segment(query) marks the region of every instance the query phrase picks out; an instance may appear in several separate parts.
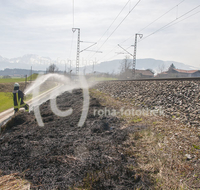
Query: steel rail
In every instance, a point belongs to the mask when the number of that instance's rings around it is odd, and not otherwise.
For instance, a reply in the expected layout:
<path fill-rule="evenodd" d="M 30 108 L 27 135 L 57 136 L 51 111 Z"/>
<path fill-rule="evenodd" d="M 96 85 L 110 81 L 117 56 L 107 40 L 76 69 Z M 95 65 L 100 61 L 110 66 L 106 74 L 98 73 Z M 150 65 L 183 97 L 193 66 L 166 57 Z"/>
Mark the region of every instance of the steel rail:
<path fill-rule="evenodd" d="M 125 81 L 123 82 L 128 81 L 177 81 L 175 80 L 180 81 L 189 81 L 196 80 L 200 80 L 200 77 L 185 77 L 183 78 L 149 78 L 133 79 L 129 79 L 113 80 L 109 80 L 99 81 L 102 82 L 116 82 Z"/>

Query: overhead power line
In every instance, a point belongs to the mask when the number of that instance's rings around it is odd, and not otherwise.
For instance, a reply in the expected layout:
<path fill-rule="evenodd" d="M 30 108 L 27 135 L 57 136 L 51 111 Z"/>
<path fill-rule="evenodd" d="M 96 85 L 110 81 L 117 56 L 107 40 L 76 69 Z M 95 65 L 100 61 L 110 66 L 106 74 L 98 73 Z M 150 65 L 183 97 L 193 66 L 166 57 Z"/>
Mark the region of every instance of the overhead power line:
<path fill-rule="evenodd" d="M 199 7 L 200 5 L 191 10 L 186 13 L 175 20 L 172 21 L 166 25 L 165 24 L 165 28 L 161 27 L 164 29 L 165 29 L 181 22 L 191 17 L 196 15 L 196 14 L 200 13 L 200 11 L 197 12 L 187 17 L 182 19 L 183 20 L 180 20 L 179 19 L 181 18 L 192 11 Z M 104 60 L 106 56 L 107 57 L 111 52 L 115 51 L 118 47 L 119 46 L 116 46 L 111 50 L 103 57 L 98 60 L 100 62 L 104 57 Z M 142 41 L 141 39 L 139 42 Z M 123 40 L 122 44 L 124 42 Z M 112 58 L 114 57 L 113 55 Z M 177 19 L 178 20 L 179 20 L 178 22 Z M 177 22 L 175 22 L 176 20 Z M 161 30 L 160 28 L 159 30 Z"/>
<path fill-rule="evenodd" d="M 172 23 L 176 24 L 174 22 L 178 20 L 191 12 L 200 7 L 200 5 L 198 5 L 198 6 L 185 13 L 176 19 L 173 20 L 167 24 L 157 30 L 143 38 L 144 39 L 140 40 L 140 42 L 147 38 L 151 36 L 159 31 L 163 30 L 164 29 L 169 26 L 172 26 Z"/>
<path fill-rule="evenodd" d="M 169 10 L 156 19 L 145 27 L 143 28 L 139 31 L 137 32 L 139 33 L 147 28 L 161 18 L 167 14 L 175 8 L 185 1 L 186 0 L 182 0 L 180 3 L 173 7 Z"/>
<path fill-rule="evenodd" d="M 74 28 L 74 0 L 72 0 L 72 6 L 73 18 L 73 27 L 71 28 Z"/>
<path fill-rule="evenodd" d="M 70 54 L 69 55 L 71 61 L 71 55 L 73 47 L 74 38 L 74 34 L 73 32 L 72 36 L 70 48 Z"/>
<path fill-rule="evenodd" d="M 128 13 L 123 19 L 117 26 L 113 31 L 104 42 L 99 49 L 101 49 L 101 48 L 113 34 L 119 27 L 124 21 L 128 16 L 135 8 L 139 3 L 141 0 L 139 0 L 135 5 Z"/>
<path fill-rule="evenodd" d="M 97 42 L 98 43 L 107 32 L 115 22 L 120 15 L 127 5 L 131 0 L 128 0 L 128 1 L 124 6 L 117 16 L 115 18 L 111 24 L 110 25 L 105 32 Z"/>
<path fill-rule="evenodd" d="M 200 13 L 200 11 L 197 12 L 181 20 L 170 25 L 165 28 L 167 28 L 179 23 L 197 14 Z"/>
<path fill-rule="evenodd" d="M 171 8 L 163 14 L 157 18 L 149 24 L 140 30 L 138 33 L 147 28 L 154 23 L 164 16 L 178 6 L 186 0 L 182 0 L 181 2 Z M 104 58 L 107 57 L 108 54 L 111 54 L 109 53 L 117 49 L 119 47 L 117 46 L 116 46 L 104 56 Z M 122 44 L 133 37 L 135 34 L 133 35 L 127 39 L 121 42 L 121 44 Z M 99 59 L 102 60 L 102 58 Z"/>
<path fill-rule="evenodd" d="M 127 2 L 118 14 L 110 25 L 104 33 L 99 39 L 97 42 L 98 44 L 99 42 L 109 30 L 111 27 L 115 22 L 120 15 L 128 4 L 131 0 L 128 0 Z"/>
<path fill-rule="evenodd" d="M 157 21 L 164 16 L 170 12 L 185 1 L 186 0 L 182 0 L 182 1 L 173 7 L 171 8 L 163 14 L 157 18 L 149 24 L 137 32 L 138 33 L 139 33 L 147 28 Z M 132 38 L 135 34 L 133 35 L 127 39 L 122 42 L 123 43 Z"/>
<path fill-rule="evenodd" d="M 170 22 L 164 26 L 157 30 L 151 34 L 147 36 L 144 38 L 143 39 L 143 40 L 152 35 L 158 32 L 159 31 L 172 26 L 179 23 L 179 22 L 183 22 L 182 21 L 187 19 L 199 13 L 200 13 L 200 11 L 197 12 L 187 17 L 182 19 L 183 20 L 178 20 L 180 19 L 186 15 L 197 9 L 199 6 L 200 8 L 200 5 L 198 5 L 198 6 L 185 13 L 179 17 Z M 112 52 L 118 48 L 118 46 L 116 46 L 105 55 L 103 56 L 105 57 L 101 57 L 98 61 L 99 62 L 106 57 Z M 128 39 L 126 40 L 121 42 L 121 44 L 128 40 Z M 180 3 L 184 2 L 182 1 L 177 5 L 180 5 Z M 141 39 L 139 42 L 142 41 Z M 176 4 L 175 8 L 177 6 Z M 113 55 L 112 58 L 114 57 Z"/>
<path fill-rule="evenodd" d="M 71 56 L 73 47 L 74 37 L 74 33 L 72 33 L 71 42 L 69 56 L 71 62 Z M 71 28 L 74 28 L 74 0 L 72 0 L 72 25 L 73 27 Z M 70 64 L 71 64 L 71 63 L 70 62 Z"/>
<path fill-rule="evenodd" d="M 124 21 L 128 16 L 135 8 L 139 3 L 141 0 L 139 0 L 132 8 L 128 13 L 117 26 L 113 31 L 106 39 L 103 43 L 98 49 L 97 51 L 99 51 L 108 40 L 114 33 Z M 95 55 L 90 56 L 92 57 Z"/>

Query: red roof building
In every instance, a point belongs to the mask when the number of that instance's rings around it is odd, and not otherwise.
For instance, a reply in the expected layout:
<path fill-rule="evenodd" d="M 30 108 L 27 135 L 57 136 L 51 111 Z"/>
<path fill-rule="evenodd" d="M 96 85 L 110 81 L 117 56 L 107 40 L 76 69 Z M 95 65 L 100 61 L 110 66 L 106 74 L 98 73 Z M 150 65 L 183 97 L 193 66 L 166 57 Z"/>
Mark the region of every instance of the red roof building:
<path fill-rule="evenodd" d="M 176 69 L 174 65 L 173 64 L 169 67 L 168 71 L 163 72 L 157 75 L 157 77 L 163 77 L 161 78 L 168 77 L 200 77 L 200 70 L 188 70 Z"/>

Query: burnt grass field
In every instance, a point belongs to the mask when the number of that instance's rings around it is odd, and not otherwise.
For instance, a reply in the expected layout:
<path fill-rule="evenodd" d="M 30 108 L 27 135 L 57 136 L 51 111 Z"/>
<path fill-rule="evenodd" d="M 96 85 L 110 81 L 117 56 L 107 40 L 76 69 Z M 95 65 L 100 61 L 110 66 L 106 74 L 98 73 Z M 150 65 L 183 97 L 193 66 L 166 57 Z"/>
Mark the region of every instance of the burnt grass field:
<path fill-rule="evenodd" d="M 87 119 L 83 127 L 78 127 L 77 125 L 81 115 L 83 100 L 82 90 L 78 89 L 71 93 L 65 92 L 57 98 L 57 104 L 60 110 L 65 110 L 72 107 L 73 111 L 72 115 L 63 118 L 55 115 L 50 108 L 49 100 L 40 106 L 41 113 L 45 127 L 39 127 L 35 119 L 34 112 L 26 113 L 22 112 L 17 114 L 6 126 L 0 137 L 0 175 L 2 176 L 14 173 L 27 180 L 31 183 L 31 189 L 135 189 L 142 186 L 142 189 L 148 189 L 153 183 L 148 176 L 148 174 L 141 176 L 137 174 L 134 170 L 130 170 L 128 166 L 133 165 L 137 165 L 134 156 L 128 156 L 123 153 L 123 143 L 128 138 L 128 134 L 135 131 L 134 125 L 123 129 L 119 128 L 123 125 L 123 121 L 113 116 L 101 117 L 97 115 L 94 116 L 94 109 L 104 109 L 96 98 L 90 97 L 90 106 Z"/>

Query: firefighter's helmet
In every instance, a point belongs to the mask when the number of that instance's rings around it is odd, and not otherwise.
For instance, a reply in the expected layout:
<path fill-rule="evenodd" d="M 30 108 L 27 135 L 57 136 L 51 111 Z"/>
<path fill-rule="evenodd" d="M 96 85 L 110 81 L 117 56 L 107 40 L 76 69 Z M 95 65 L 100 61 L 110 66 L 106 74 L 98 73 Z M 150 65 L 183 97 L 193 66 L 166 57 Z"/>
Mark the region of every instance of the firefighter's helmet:
<path fill-rule="evenodd" d="M 17 82 L 16 84 L 15 82 L 14 87 L 19 87 L 20 86 Z"/>

